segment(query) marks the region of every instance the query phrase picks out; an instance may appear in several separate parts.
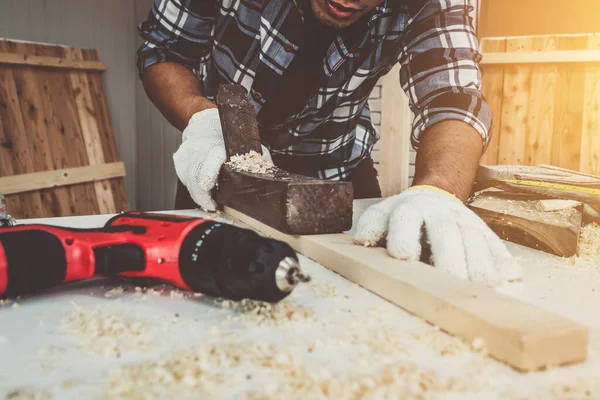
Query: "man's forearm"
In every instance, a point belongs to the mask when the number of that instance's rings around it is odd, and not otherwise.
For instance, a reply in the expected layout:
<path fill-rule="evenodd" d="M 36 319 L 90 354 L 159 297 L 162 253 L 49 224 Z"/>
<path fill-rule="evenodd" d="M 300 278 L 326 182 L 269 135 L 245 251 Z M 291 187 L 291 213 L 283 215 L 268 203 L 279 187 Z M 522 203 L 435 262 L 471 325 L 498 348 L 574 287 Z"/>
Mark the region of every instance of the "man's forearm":
<path fill-rule="evenodd" d="M 183 132 L 193 114 L 202 110 L 217 107 L 214 103 L 204 97 L 201 83 L 198 79 L 190 70 L 183 66 L 175 63 L 165 62 L 155 64 L 147 69 L 144 73 L 143 78 L 143 84 L 146 94 L 152 102 L 169 122 L 176 128 Z"/>
<path fill-rule="evenodd" d="M 456 120 L 448 120 L 436 124 L 430 127 L 423 136 L 417 153 L 413 185 L 432 185 L 452 193 L 463 202 L 467 200 L 470 194 L 481 157 L 483 148 L 483 140 L 476 130 L 466 123 Z"/>

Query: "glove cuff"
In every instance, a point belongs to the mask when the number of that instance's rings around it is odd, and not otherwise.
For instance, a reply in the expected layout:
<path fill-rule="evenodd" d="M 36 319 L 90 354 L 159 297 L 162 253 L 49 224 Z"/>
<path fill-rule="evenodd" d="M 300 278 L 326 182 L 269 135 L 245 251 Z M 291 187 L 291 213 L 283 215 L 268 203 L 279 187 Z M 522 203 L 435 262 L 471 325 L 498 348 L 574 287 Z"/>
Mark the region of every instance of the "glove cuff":
<path fill-rule="evenodd" d="M 204 110 L 194 113 L 190 119 L 186 128 L 183 133 L 182 139 L 185 141 L 187 139 L 191 136 L 195 136 L 200 132 L 203 136 L 210 135 L 215 135 L 222 136 L 220 116 L 217 108 L 209 108 Z M 200 127 L 203 129 L 196 129 L 193 127 Z"/>
<path fill-rule="evenodd" d="M 462 203 L 463 202 L 459 199 L 453 194 L 447 191 L 435 186 L 431 185 L 415 185 L 405 190 L 405 192 L 409 192 L 408 191 L 421 189 L 428 190 L 437 191 L 435 192 L 441 193 L 457 201 Z"/>

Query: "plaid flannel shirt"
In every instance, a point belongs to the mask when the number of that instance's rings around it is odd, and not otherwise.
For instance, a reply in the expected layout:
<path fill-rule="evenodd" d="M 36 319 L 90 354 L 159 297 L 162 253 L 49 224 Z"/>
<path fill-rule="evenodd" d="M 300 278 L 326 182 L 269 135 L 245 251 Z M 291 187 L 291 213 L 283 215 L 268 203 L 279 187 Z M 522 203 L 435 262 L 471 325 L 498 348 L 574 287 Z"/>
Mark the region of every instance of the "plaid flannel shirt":
<path fill-rule="evenodd" d="M 397 62 L 401 64 L 399 83 L 407 95 L 414 118 L 411 139 L 414 148 L 418 148 L 420 135 L 431 125 L 443 120 L 456 119 L 464 121 L 474 127 L 482 137 L 486 147 L 490 137 L 491 111 L 481 93 L 480 53 L 470 14 L 473 8 L 469 0 L 385 0 L 368 15 L 364 35 L 349 35 L 339 34 L 331 45 L 323 62 L 317 89 L 310 97 L 303 109 L 277 126 L 261 126 L 261 136 L 274 158 L 283 157 L 311 167 L 303 173 L 325 179 L 344 179 L 358 162 L 369 156 L 380 135 L 371 122 L 368 98 L 374 86 Z M 206 98 L 213 100 L 220 83 L 238 83 L 246 89 L 257 114 L 266 102 L 280 102 L 286 100 L 275 94 L 278 84 L 298 49 L 305 13 L 312 11 L 300 0 L 155 0 L 147 20 L 139 25 L 138 31 L 144 41 L 138 51 L 138 68 L 140 76 L 153 64 L 167 61 L 180 63 L 194 72 L 202 82 Z"/>

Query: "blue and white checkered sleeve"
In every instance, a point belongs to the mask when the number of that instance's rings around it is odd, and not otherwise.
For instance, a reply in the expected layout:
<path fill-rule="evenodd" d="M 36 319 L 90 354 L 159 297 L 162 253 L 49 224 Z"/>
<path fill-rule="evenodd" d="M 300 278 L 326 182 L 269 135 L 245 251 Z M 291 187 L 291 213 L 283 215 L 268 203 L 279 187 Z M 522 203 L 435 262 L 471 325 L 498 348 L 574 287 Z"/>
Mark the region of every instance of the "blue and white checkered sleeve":
<path fill-rule="evenodd" d="M 485 150 L 491 137 L 491 128 L 492 112 L 481 92 L 481 72 L 479 64 L 481 56 L 477 39 L 470 14 L 474 10 L 469 1 L 461 0 L 427 0 L 424 6 L 408 27 L 404 42 L 404 50 L 400 59 L 401 66 L 400 81 L 409 98 L 411 108 L 415 116 L 413 123 L 412 141 L 413 147 L 418 148 L 421 134 L 434 124 L 441 121 L 451 119 L 464 121 L 472 126 L 482 137 Z"/>
<path fill-rule="evenodd" d="M 214 23 L 219 11 L 219 5 L 217 1 L 207 0 L 192 0 L 188 1 L 176 0 L 155 0 L 147 19 L 138 26 L 138 33 L 144 40 L 137 52 L 137 65 L 140 78 L 148 67 L 154 64 L 162 62 L 175 62 L 185 66 L 202 78 L 203 66 L 210 57 L 210 49 L 212 45 L 212 31 Z"/>

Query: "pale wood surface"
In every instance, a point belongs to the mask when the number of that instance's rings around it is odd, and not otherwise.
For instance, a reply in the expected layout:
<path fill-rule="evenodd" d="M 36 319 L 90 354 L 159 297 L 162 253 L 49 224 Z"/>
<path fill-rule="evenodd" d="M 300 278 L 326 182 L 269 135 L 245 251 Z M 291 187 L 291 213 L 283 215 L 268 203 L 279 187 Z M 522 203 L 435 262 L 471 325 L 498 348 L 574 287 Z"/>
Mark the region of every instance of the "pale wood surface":
<path fill-rule="evenodd" d="M 411 127 L 411 114 L 408 105 L 408 98 L 400 86 L 399 73 L 400 66 L 396 65 L 382 80 L 382 96 L 380 154 L 379 180 L 383 197 L 386 197 L 397 194 L 409 187 L 409 170 L 410 160 L 409 156 Z"/>
<path fill-rule="evenodd" d="M 127 174 L 123 162 L 116 163 L 98 164 L 94 165 L 38 172 L 13 176 L 0 177 L 0 193 L 5 195 L 25 192 L 89 182 L 94 182 L 123 177 Z"/>
<path fill-rule="evenodd" d="M 423 263 L 404 262 L 390 258 L 385 249 L 354 245 L 351 233 L 313 236 L 287 236 L 232 209 L 226 209 L 227 214 L 266 235 L 287 242 L 298 252 L 391 302 L 469 343 L 478 338 L 483 340 L 490 355 L 519 370 L 535 370 L 551 364 L 555 365 L 583 361 L 587 355 L 588 328 L 561 316 L 476 284 L 456 278 Z M 360 211 L 373 201 L 356 201 L 355 219 L 359 217 Z"/>

